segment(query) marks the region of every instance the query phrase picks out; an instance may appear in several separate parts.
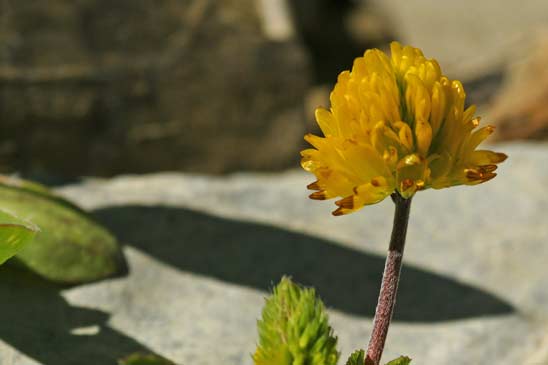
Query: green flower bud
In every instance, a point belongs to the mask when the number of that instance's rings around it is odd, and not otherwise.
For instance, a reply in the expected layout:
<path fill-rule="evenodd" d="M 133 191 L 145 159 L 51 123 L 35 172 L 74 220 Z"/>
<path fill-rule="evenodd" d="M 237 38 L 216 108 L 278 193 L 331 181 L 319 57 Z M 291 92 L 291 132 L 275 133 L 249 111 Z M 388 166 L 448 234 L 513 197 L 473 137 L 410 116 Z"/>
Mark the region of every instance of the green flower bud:
<path fill-rule="evenodd" d="M 273 293 L 266 301 L 262 314 L 262 319 L 258 321 L 259 343 L 253 358 L 255 365 L 336 365 L 339 355 L 336 347 L 337 339 L 333 334 L 333 330 L 328 322 L 328 317 L 322 302 L 316 295 L 314 288 L 304 288 L 294 283 L 287 277 L 283 277 L 279 284 L 274 288 Z"/>

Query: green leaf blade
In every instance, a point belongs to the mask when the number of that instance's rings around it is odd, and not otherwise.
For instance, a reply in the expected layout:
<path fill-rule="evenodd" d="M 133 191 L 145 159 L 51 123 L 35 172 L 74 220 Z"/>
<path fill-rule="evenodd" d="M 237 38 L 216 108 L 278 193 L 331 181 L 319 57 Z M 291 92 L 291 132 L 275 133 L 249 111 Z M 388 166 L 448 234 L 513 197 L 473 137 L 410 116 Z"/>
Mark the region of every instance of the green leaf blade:
<path fill-rule="evenodd" d="M 411 358 L 410 358 L 406 356 L 401 356 L 389 362 L 385 365 L 409 365 L 411 362 Z"/>
<path fill-rule="evenodd" d="M 360 349 L 353 352 L 348 359 L 346 363 L 346 365 L 364 365 L 365 359 L 365 351 Z"/>
<path fill-rule="evenodd" d="M 114 236 L 104 228 L 98 224 L 84 211 L 68 201 L 50 191 L 45 187 L 38 184 L 22 180 L 9 178 L 4 176 L 0 180 L 0 207 L 10 210 L 19 216 L 28 217 L 40 227 L 40 234 L 36 236 L 34 244 L 24 246 L 10 263 L 15 263 L 23 266 L 49 280 L 61 283 L 71 284 L 87 282 L 103 279 L 121 271 L 125 264 L 121 250 Z"/>
<path fill-rule="evenodd" d="M 353 352 L 348 359 L 346 363 L 346 365 L 364 365 L 365 361 L 365 351 L 361 349 Z M 400 356 L 400 357 L 389 362 L 384 365 L 408 365 L 411 363 L 411 359 L 409 357 L 405 356 Z"/>
<path fill-rule="evenodd" d="M 0 265 L 15 255 L 26 245 L 32 240 L 38 231 L 38 228 L 32 224 L 19 218 L 12 214 L 2 210 L 0 210 Z"/>

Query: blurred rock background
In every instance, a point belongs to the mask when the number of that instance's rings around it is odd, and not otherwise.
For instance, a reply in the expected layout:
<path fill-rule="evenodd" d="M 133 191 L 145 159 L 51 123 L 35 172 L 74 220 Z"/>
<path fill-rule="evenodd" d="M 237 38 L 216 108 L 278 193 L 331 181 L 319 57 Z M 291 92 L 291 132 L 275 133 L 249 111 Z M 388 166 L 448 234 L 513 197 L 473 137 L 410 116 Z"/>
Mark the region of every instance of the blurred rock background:
<path fill-rule="evenodd" d="M 267 289 L 285 273 L 317 288 L 327 303 L 341 341 L 343 356 L 362 345 L 369 335 L 393 208 L 388 200 L 361 213 L 338 219 L 331 218 L 332 203 L 309 203 L 305 187 L 311 176 L 297 170 L 273 174 L 248 173 L 217 177 L 208 175 L 247 170 L 277 171 L 297 167 L 304 133 L 317 130 L 312 115 L 316 106 L 325 105 L 338 73 L 371 46 L 386 49 L 391 39 L 421 47 L 427 56 L 438 58 L 447 76 L 464 81 L 469 103 L 477 103 L 484 122 L 497 124 L 497 139 L 546 141 L 548 131 L 548 1 L 464 0 L 458 2 L 421 0 L 0 0 L 0 173 L 18 173 L 53 185 L 84 175 L 105 176 L 173 170 L 177 172 L 85 180 L 55 190 L 80 205 L 117 237 L 130 264 L 125 276 L 65 289 L 2 266 L 0 291 L 6 297 L 0 304 L 4 326 L 0 326 L 0 365 L 57 364 L 109 364 L 134 351 L 152 350 L 183 364 L 250 364 L 256 341 L 256 323 Z M 409 235 L 410 245 L 395 320 L 387 346 L 387 358 L 409 353 L 418 364 L 548 364 L 548 319 L 546 195 L 548 143 L 519 142 L 499 146 L 511 156 L 496 180 L 475 189 L 454 189 L 454 193 L 427 191 L 415 204 Z"/>
<path fill-rule="evenodd" d="M 548 134 L 548 112 L 543 108 L 548 94 L 548 77 L 545 66 L 548 53 L 548 37 L 543 29 L 548 23 L 548 2 L 531 0 L 526 6 L 517 2 L 488 0 L 480 3 L 388 0 L 324 0 L 310 1 L 288 0 L 118 0 L 114 2 L 103 0 L 0 0 L 0 167 L 3 172 L 19 171 L 31 177 L 73 177 L 83 175 L 109 175 L 170 170 L 217 173 L 239 170 L 276 170 L 297 166 L 303 133 L 315 129 L 312 116 L 314 107 L 328 104 L 328 94 L 339 72 L 345 69 L 368 47 L 385 47 L 393 39 L 423 48 L 427 56 L 438 58 L 448 76 L 464 80 L 470 99 L 490 123 L 500 124 L 499 139 L 544 139 Z"/>

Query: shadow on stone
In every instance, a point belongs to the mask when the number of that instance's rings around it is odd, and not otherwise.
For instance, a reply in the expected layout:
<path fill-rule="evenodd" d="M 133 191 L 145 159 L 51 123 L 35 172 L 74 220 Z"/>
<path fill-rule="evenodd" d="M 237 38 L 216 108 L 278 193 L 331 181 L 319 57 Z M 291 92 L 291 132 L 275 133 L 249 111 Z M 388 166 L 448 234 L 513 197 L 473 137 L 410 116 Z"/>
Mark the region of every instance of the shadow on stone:
<path fill-rule="evenodd" d="M 0 292 L 2 296 L 0 303 L 0 338 L 20 352 L 44 365 L 83 365 L 116 364 L 118 359 L 136 351 L 152 352 L 143 345 L 108 325 L 108 314 L 98 310 L 71 306 L 60 294 L 60 287 L 50 283 L 28 272 L 9 266 L 2 266 L 0 270 Z"/>
<path fill-rule="evenodd" d="M 122 206 L 96 210 L 93 215 L 116 234 L 121 242 L 131 245 L 179 269 L 266 291 L 284 275 L 291 275 L 297 282 L 314 286 L 328 307 L 356 315 L 371 316 L 374 312 L 384 264 L 384 257 L 351 249 L 326 240 L 262 224 L 225 219 L 185 209 L 168 207 Z M 443 276 L 404 264 L 396 311 L 396 320 L 414 322 L 431 322 L 510 313 L 515 310 L 502 300 L 484 291 Z"/>

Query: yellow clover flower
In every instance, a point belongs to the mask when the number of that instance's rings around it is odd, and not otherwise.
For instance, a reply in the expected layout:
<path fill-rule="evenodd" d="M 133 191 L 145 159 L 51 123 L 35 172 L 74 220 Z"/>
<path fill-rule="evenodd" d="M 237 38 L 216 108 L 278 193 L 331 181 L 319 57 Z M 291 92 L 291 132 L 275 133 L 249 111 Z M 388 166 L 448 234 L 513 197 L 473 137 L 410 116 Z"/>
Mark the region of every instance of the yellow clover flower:
<path fill-rule="evenodd" d="M 352 70 L 341 72 L 330 96 L 331 109 L 316 108 L 315 117 L 325 137 L 309 134 L 304 137 L 314 148 L 303 150 L 301 164 L 304 169 L 315 174 L 318 180 L 307 187 L 315 191 L 309 198 L 322 200 L 339 197 L 334 215 L 340 215 L 354 212 L 365 205 L 377 203 L 396 191 L 404 198 L 410 198 L 417 191 L 429 188 L 439 189 L 457 185 L 474 185 L 493 179 L 498 164 L 506 159 L 507 155 L 487 150 L 476 150 L 479 144 L 494 131 L 493 125 L 474 130 L 479 125 L 480 117 L 474 117 L 475 105 L 465 109 L 465 93 L 461 82 L 449 79 L 441 73 L 440 65 L 433 59 L 426 59 L 420 49 L 392 42 L 390 57 L 378 49 L 367 50 L 363 56 L 355 59 Z"/>

